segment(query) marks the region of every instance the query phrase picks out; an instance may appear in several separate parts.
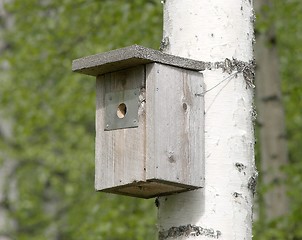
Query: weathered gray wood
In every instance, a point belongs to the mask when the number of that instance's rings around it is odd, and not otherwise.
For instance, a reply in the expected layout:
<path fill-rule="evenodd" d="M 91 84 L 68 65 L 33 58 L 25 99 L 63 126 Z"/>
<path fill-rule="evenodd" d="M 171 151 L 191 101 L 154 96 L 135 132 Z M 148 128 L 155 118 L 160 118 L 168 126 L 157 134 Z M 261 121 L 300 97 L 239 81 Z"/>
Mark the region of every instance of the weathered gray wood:
<path fill-rule="evenodd" d="M 105 101 L 105 93 L 139 88 L 144 95 L 145 81 L 145 70 L 143 65 L 126 70 L 110 73 L 97 77 L 96 89 L 97 93 L 96 98 L 96 104 L 97 108 L 96 113 L 96 175 L 95 186 L 97 190 L 128 184 L 135 182 L 145 180 L 145 143 L 146 139 L 145 134 L 145 121 L 144 106 L 141 106 L 139 114 L 139 128 L 123 129 L 108 131 L 104 131 L 105 125 L 104 119 Z"/>
<path fill-rule="evenodd" d="M 185 184 L 197 187 L 202 187 L 204 174 L 203 164 L 204 160 L 204 122 L 203 77 L 201 73 L 160 64 L 154 64 L 146 65 L 147 91 L 147 108 L 147 179 L 153 179 L 169 181 L 176 183 Z"/>
<path fill-rule="evenodd" d="M 201 73 L 160 64 L 151 63 L 146 66 L 146 71 L 144 65 L 129 69 L 103 75 L 97 78 L 97 89 L 96 138 L 96 180 L 95 185 L 97 190 L 147 198 L 162 195 L 189 190 L 203 186 L 203 155 L 204 151 L 203 142 L 203 116 L 204 112 L 203 93 L 203 79 Z M 119 91 L 141 88 L 141 94 L 138 102 L 139 106 L 139 126 L 135 128 L 130 128 L 108 131 L 104 131 L 105 125 L 105 93 Z"/>
<path fill-rule="evenodd" d="M 146 65 L 142 65 L 124 70 L 105 74 L 97 77 L 96 114 L 96 177 L 95 184 L 96 190 L 133 196 L 147 198 L 195 189 L 203 186 L 204 171 L 203 167 L 204 155 L 203 137 L 204 125 L 203 78 L 201 73 L 161 64 L 152 63 Z M 136 101 L 139 106 L 138 115 L 139 122 L 137 128 L 129 128 L 106 131 L 105 94 L 130 90 L 132 89 L 140 89 L 140 95 Z"/>
<path fill-rule="evenodd" d="M 74 60 L 72 63 L 72 69 L 73 71 L 89 75 L 96 76 L 106 73 L 120 70 L 136 66 L 153 62 L 156 62 L 188 69 L 200 71 L 205 69 L 205 63 L 200 61 L 193 60 L 171 55 L 152 49 L 137 45 L 133 45 L 128 47 L 122 48 L 99 54 L 89 56 Z"/>

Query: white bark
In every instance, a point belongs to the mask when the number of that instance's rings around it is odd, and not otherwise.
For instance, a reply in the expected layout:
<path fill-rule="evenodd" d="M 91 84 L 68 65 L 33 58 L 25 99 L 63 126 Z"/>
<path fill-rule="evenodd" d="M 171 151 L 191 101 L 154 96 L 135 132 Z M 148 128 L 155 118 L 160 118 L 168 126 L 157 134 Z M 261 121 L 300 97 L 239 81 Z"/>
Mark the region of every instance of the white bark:
<path fill-rule="evenodd" d="M 158 214 L 159 226 L 159 239 L 216 239 L 239 240 L 252 238 L 252 211 L 253 193 L 257 174 L 254 163 L 254 142 L 252 116 L 253 112 L 253 89 L 247 85 L 250 80 L 244 77 L 241 71 L 236 74 L 238 68 L 227 68 L 231 64 L 235 64 L 236 60 L 241 61 L 245 63 L 244 71 L 251 67 L 250 61 L 254 58 L 252 47 L 254 14 L 251 0 L 231 0 L 227 1 L 215 0 L 165 0 L 164 5 L 164 33 L 163 50 L 171 54 L 207 62 L 209 62 L 207 70 L 203 71 L 206 89 L 205 96 L 205 166 L 204 173 L 206 186 L 202 189 L 159 199 L 159 210 Z"/>

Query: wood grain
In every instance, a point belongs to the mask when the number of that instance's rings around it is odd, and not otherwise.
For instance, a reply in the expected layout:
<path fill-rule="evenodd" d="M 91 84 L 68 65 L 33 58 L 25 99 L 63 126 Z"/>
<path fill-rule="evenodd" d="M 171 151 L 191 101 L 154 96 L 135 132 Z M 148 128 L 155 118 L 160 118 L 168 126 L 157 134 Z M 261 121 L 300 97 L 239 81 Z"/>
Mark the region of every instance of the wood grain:
<path fill-rule="evenodd" d="M 204 123 L 203 76 L 198 72 L 160 64 L 153 63 L 121 71 L 105 74 L 97 77 L 96 148 L 96 190 L 145 198 L 185 191 L 202 187 L 204 180 Z M 140 88 L 140 95 L 138 99 L 139 108 L 138 112 L 139 120 L 138 127 L 105 131 L 105 94 Z"/>
<path fill-rule="evenodd" d="M 159 179 L 199 187 L 203 187 L 204 165 L 204 115 L 203 84 L 203 77 L 199 72 L 182 69 L 166 65 L 153 63 L 146 66 L 147 90 L 147 154 L 147 179 Z"/>
<path fill-rule="evenodd" d="M 107 74 L 97 77 L 96 88 L 97 93 L 96 98 L 96 175 L 95 186 L 97 190 L 132 183 L 130 182 L 140 181 L 145 179 L 145 157 L 146 153 L 145 146 L 145 115 L 143 109 L 139 115 L 139 124 L 138 128 L 130 128 L 108 131 L 104 131 L 105 93 L 114 92 L 139 88 L 143 90 L 144 86 L 145 71 L 143 65 L 125 70 Z"/>

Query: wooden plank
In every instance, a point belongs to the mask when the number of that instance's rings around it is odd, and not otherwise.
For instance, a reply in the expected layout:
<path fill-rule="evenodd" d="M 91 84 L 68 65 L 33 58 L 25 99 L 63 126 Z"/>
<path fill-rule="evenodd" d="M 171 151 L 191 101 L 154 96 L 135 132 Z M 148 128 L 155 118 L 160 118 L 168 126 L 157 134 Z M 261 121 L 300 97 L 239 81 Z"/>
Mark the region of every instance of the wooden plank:
<path fill-rule="evenodd" d="M 204 165 L 204 118 L 203 77 L 201 73 L 194 71 L 182 69 L 166 65 L 153 63 L 146 66 L 147 95 L 147 118 L 146 122 L 147 126 L 147 180 L 154 179 L 169 181 L 199 187 L 203 187 Z"/>
<path fill-rule="evenodd" d="M 145 138 L 145 114 L 144 103 L 140 104 L 139 113 L 139 124 L 138 128 L 131 128 L 108 131 L 104 131 L 105 125 L 104 119 L 105 109 L 105 93 L 119 91 L 141 88 L 141 94 L 144 94 L 145 84 L 145 69 L 143 65 L 125 70 L 107 74 L 97 77 L 97 81 L 96 88 L 97 88 L 96 103 L 97 108 L 96 113 L 96 175 L 95 186 L 98 191 L 105 188 L 110 188 L 121 185 L 128 184 L 133 182 L 145 180 L 145 157 L 146 153 Z M 139 98 L 137 103 L 139 104 Z"/>

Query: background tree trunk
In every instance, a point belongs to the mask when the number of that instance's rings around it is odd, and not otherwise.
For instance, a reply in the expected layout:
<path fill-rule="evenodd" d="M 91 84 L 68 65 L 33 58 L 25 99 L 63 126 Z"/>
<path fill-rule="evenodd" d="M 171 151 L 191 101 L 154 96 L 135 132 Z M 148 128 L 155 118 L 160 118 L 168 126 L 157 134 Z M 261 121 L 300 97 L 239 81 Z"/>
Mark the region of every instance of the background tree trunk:
<path fill-rule="evenodd" d="M 288 159 L 288 155 L 285 126 L 285 117 L 282 103 L 281 82 L 279 71 L 279 61 L 276 46 L 276 36 L 274 30 L 274 26 L 271 25 L 265 32 L 259 32 L 257 36 L 255 56 L 257 64 L 256 83 L 256 101 L 258 114 L 260 146 L 261 168 L 262 175 L 261 176 L 262 182 L 267 188 L 264 194 L 264 206 L 259 210 L 263 209 L 263 215 L 270 220 L 283 215 L 287 213 L 288 209 L 288 202 L 285 185 L 285 176 L 280 167 L 287 165 Z M 263 11 L 263 6 L 269 6 L 272 11 L 271 0 L 255 0 L 255 7 L 262 19 L 268 17 L 268 12 Z"/>
<path fill-rule="evenodd" d="M 14 200 L 17 195 L 16 180 L 13 176 L 12 171 L 13 173 L 16 163 L 16 161 L 8 158 L 3 150 L 0 150 L 0 240 L 8 240 L 12 239 L 11 233 L 16 227 L 16 222 L 12 219 L 10 215 L 10 211 L 12 211 L 10 202 Z M 6 0 L 0 2 L 0 54 L 3 54 L 5 50 L 9 47 L 3 38 L 4 30 L 12 26 L 12 17 L 8 15 L 4 8 L 4 4 L 8 1 Z M 12 138 L 12 122 L 5 117 L 1 109 L 0 110 L 0 140 L 4 142 L 9 142 Z M 1 61 L 0 65 L 0 69 L 1 75 L 0 84 L 1 86 L 1 80 L 4 81 L 5 76 L 5 72 L 8 68 L 7 63 Z"/>
<path fill-rule="evenodd" d="M 233 0 L 228 1 L 212 0 L 188 0 L 184 1 L 174 0 L 165 0 L 164 5 L 164 33 L 162 45 L 163 51 L 171 54 L 207 62 L 207 69 L 203 71 L 205 82 L 205 170 L 205 188 L 198 190 L 159 198 L 159 210 L 158 214 L 159 228 L 159 239 L 188 239 L 192 237 L 200 239 L 252 239 L 252 211 L 253 197 L 257 175 L 254 162 L 254 141 L 252 117 L 253 113 L 253 52 L 252 47 L 254 14 L 251 1 Z"/>

